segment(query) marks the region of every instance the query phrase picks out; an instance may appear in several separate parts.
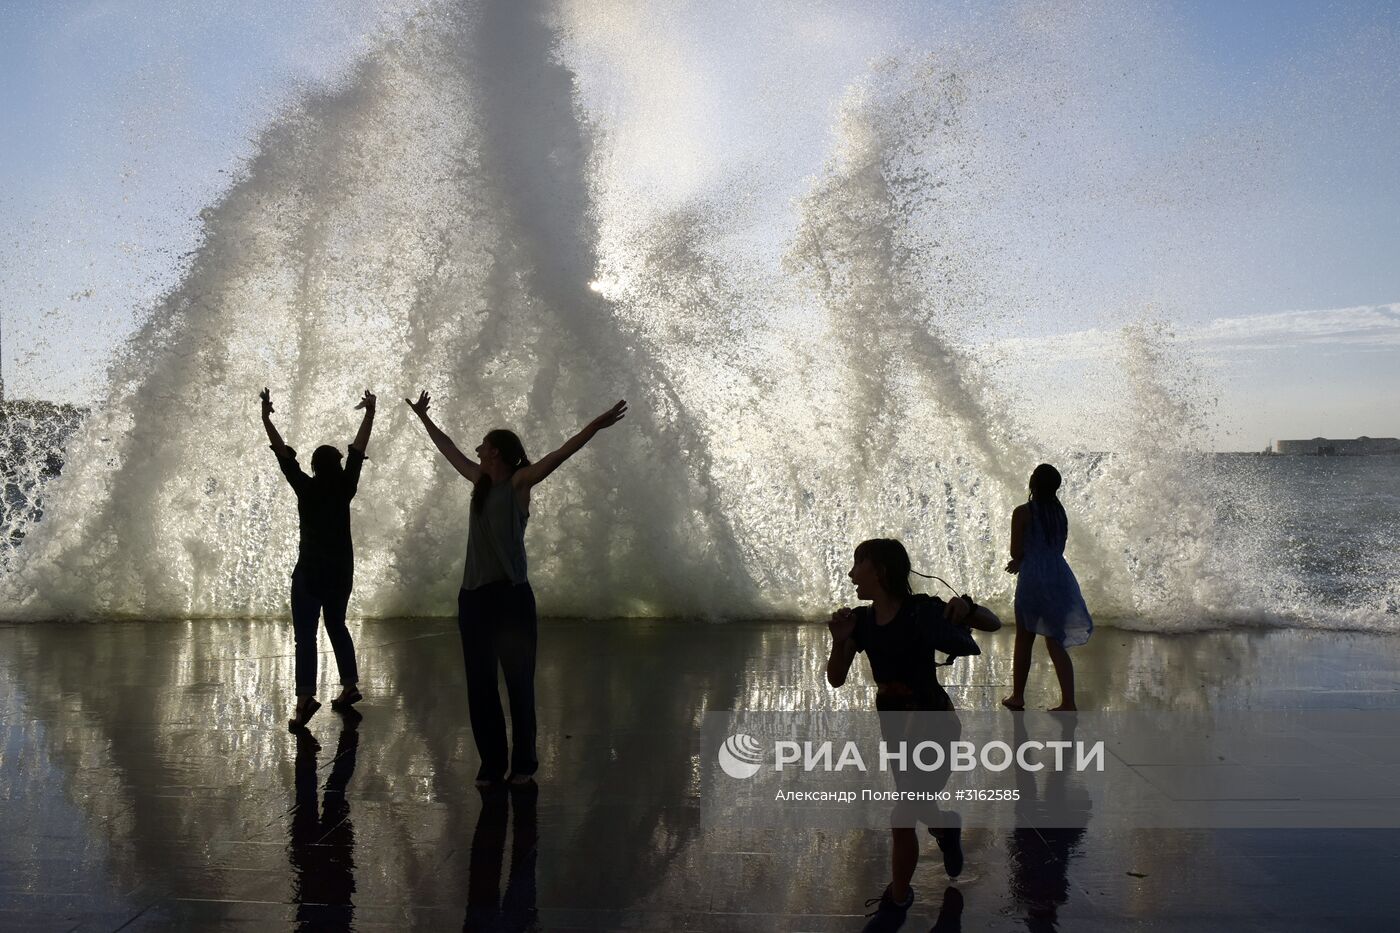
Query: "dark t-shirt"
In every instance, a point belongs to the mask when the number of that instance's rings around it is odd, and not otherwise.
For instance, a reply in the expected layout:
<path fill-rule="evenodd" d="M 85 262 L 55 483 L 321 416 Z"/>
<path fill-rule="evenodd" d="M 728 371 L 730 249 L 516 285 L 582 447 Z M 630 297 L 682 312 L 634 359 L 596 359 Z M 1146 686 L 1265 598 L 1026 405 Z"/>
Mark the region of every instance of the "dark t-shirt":
<path fill-rule="evenodd" d="M 909 705 L 919 709 L 951 709 L 951 703 L 938 681 L 936 651 L 958 656 L 975 655 L 980 653 L 966 626 L 944 620 L 945 602 L 939 598 L 923 594 L 915 594 L 905 601 L 894 618 L 884 625 L 876 624 L 872 606 L 856 607 L 853 639 L 857 650 L 866 653 L 873 678 L 879 685 L 902 685 L 909 690 Z"/>
<path fill-rule="evenodd" d="M 353 583 L 353 552 L 350 521 L 350 502 L 356 493 L 364 457 L 363 453 L 351 446 L 342 473 L 338 476 L 308 476 L 293 456 L 278 456 L 279 465 L 296 495 L 300 524 L 298 561 L 293 573 L 301 573 L 308 582 L 319 588 L 350 589 Z"/>

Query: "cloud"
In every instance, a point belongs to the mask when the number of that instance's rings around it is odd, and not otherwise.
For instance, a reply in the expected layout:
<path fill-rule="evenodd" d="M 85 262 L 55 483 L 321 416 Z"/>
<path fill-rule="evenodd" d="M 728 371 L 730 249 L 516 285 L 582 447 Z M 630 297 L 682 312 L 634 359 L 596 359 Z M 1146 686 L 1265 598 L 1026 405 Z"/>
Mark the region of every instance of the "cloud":
<path fill-rule="evenodd" d="M 1210 349 L 1252 352 L 1297 349 L 1319 345 L 1342 345 L 1352 349 L 1370 350 L 1400 347 L 1400 303 L 1311 311 L 1292 311 L 1273 314 L 1217 319 L 1198 331 L 1183 336 Z"/>
<path fill-rule="evenodd" d="M 1400 302 L 1343 308 L 1284 312 L 1217 319 L 1200 325 L 1178 324 L 1170 328 L 1181 345 L 1208 357 L 1225 354 L 1269 353 L 1321 348 L 1366 352 L 1400 350 Z M 1017 337 L 996 341 L 989 349 L 1000 356 L 1026 363 L 1048 364 L 1103 360 L 1118 357 L 1122 347 L 1121 331 L 1092 329 L 1040 337 Z"/>

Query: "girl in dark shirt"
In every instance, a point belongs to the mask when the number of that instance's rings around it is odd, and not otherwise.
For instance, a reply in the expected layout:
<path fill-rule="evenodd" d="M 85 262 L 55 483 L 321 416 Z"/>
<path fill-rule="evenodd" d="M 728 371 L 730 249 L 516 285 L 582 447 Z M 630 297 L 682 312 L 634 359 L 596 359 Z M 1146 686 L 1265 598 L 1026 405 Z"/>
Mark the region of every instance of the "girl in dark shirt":
<path fill-rule="evenodd" d="M 909 579 L 912 567 L 905 547 L 896 539 L 871 539 L 857 546 L 849 576 L 856 586 L 858 599 L 871 601 L 870 607 L 840 608 L 831 615 L 832 648 L 827 667 L 828 682 L 835 688 L 844 684 L 856 652 L 865 652 L 877 690 L 876 707 L 883 713 L 953 711 L 951 700 L 937 680 L 935 651 L 956 655 L 979 654 L 968 629 L 996 631 L 1002 624 L 995 614 L 964 596 L 945 601 L 935 597 L 913 594 Z M 892 825 L 892 881 L 879 900 L 876 913 L 902 915 L 914 901 L 910 882 L 920 854 L 915 825 Z M 961 873 L 962 859 L 959 828 L 928 828 L 943 852 L 945 868 L 951 877 Z M 886 716 L 882 716 L 882 732 L 887 730 Z"/>
<path fill-rule="evenodd" d="M 287 480 L 296 495 L 299 518 L 298 560 L 292 574 L 291 605 L 295 644 L 294 678 L 297 701 L 288 725 L 294 732 L 302 729 L 321 705 L 316 699 L 318 622 L 322 614 L 342 683 L 342 691 L 332 702 L 332 707 L 345 712 L 362 699 L 353 640 L 346 625 L 348 603 L 353 586 L 353 549 L 350 520 L 350 502 L 355 496 L 375 413 L 376 396 L 367 390 L 355 410 L 365 410 L 362 422 L 342 468 L 339 450 L 326 444 L 314 450 L 311 460 L 313 474 L 308 476 L 298 463 L 295 451 L 285 443 L 271 419 L 274 409 L 267 387 L 260 393 L 263 423 L 270 445 Z"/>

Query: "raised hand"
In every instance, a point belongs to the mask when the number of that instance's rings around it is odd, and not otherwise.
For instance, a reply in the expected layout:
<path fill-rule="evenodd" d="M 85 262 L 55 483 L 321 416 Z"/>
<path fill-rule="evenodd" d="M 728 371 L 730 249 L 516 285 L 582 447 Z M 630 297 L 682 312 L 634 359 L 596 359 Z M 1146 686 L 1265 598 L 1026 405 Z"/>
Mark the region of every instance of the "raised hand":
<path fill-rule="evenodd" d="M 850 638 L 853 633 L 855 625 L 855 617 L 853 611 L 846 606 L 833 612 L 829 620 L 828 625 L 834 641 L 840 642 Z"/>
<path fill-rule="evenodd" d="M 430 401 L 430 395 L 425 391 L 421 391 L 418 399 L 416 403 L 406 398 L 404 400 L 415 413 L 422 417 L 427 417 Z"/>
<path fill-rule="evenodd" d="M 265 387 L 259 394 L 262 406 L 262 416 L 265 418 L 273 414 L 275 410 L 271 401 L 269 389 Z"/>
<path fill-rule="evenodd" d="M 371 413 L 374 412 L 376 404 L 376 396 L 366 388 L 363 397 L 359 403 L 355 406 L 355 410 L 364 409 Z"/>
<path fill-rule="evenodd" d="M 973 610 L 970 601 L 964 597 L 959 596 L 948 600 L 945 604 L 945 620 L 952 622 L 959 622 L 971 616 Z"/>
<path fill-rule="evenodd" d="M 625 400 L 620 400 L 611 408 L 591 421 L 587 427 L 588 432 L 592 433 L 602 430 L 615 424 L 624 418 L 627 410 L 627 404 Z"/>

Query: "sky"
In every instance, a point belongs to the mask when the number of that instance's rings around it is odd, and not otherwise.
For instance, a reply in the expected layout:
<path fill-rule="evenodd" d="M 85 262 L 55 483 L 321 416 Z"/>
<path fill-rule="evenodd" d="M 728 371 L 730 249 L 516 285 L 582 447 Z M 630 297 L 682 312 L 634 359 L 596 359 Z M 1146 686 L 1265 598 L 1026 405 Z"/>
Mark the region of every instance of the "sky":
<path fill-rule="evenodd" d="M 1400 435 L 1400 143 L 1400 4 L 1378 2 L 1016 3 L 593 2 L 565 6 L 582 95 L 627 157 L 620 184 L 665 204 L 745 185 L 758 192 L 776 253 L 800 195 L 831 157 L 840 103 L 882 57 L 925 56 L 968 77 L 976 164 L 966 172 L 964 241 L 990 256 L 985 274 L 1003 312 L 987 315 L 975 338 L 1009 361 L 1020 389 L 1061 393 L 1065 410 L 1093 413 L 1098 365 L 1113 355 L 1124 323 L 1164 319 L 1199 371 L 1212 401 L 1209 444 L 1224 449 L 1256 449 L 1279 437 Z M 178 276 L 180 259 L 197 243 L 199 211 L 213 202 L 251 151 L 258 131 L 305 88 L 336 81 L 412 3 L 249 0 L 233 7 L 164 0 L 4 0 L 0 5 L 0 312 L 7 394 L 87 403 L 100 395 L 105 359 Z"/>

